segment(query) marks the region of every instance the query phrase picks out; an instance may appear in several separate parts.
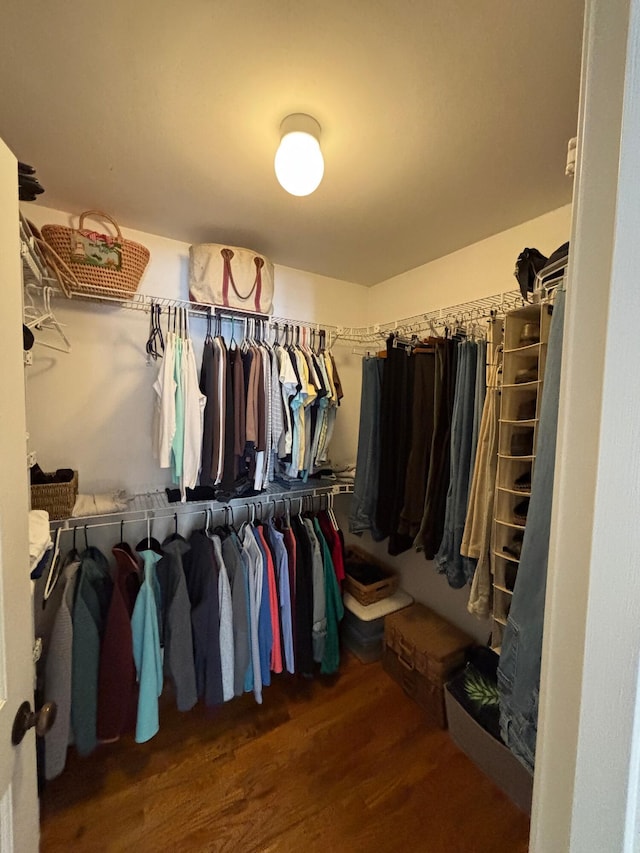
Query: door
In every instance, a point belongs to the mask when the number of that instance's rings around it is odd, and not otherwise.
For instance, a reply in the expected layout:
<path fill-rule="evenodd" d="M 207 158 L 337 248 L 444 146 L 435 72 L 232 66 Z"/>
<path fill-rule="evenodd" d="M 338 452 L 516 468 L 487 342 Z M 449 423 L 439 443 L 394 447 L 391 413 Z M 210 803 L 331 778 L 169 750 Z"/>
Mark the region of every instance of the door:
<path fill-rule="evenodd" d="M 0 853 L 35 853 L 38 848 L 39 831 L 34 730 L 29 731 L 19 746 L 13 747 L 11 740 L 12 725 L 19 706 L 27 699 L 33 705 L 34 667 L 32 658 L 33 634 L 28 551 L 28 499 L 24 369 L 22 350 L 22 295 L 18 213 L 17 167 L 15 158 L 0 139 L 0 293 L 2 300 L 2 330 L 0 334 L 0 516 Z"/>

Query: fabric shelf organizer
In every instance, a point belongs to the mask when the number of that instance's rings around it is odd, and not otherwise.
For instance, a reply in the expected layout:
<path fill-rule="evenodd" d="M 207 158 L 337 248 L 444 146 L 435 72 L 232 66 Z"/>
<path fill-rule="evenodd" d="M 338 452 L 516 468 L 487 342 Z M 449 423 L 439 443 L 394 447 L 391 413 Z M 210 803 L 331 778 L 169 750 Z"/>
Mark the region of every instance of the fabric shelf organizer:
<path fill-rule="evenodd" d="M 78 228 L 54 224 L 43 225 L 42 235 L 51 252 L 47 252 L 47 261 L 60 281 L 65 281 L 67 290 L 83 294 L 120 296 L 127 298 L 136 292 L 149 260 L 150 254 L 148 249 L 137 242 L 124 238 L 115 219 L 102 211 L 90 210 L 80 214 Z M 89 230 L 84 227 L 84 220 L 89 217 L 105 220 L 110 223 L 115 231 L 115 236 Z"/>

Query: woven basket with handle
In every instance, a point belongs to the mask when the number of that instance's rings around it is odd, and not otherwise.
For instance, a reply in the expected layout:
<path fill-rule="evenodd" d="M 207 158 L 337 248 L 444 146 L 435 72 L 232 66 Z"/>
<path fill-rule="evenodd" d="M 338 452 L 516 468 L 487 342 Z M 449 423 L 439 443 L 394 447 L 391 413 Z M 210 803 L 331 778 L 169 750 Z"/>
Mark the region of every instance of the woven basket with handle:
<path fill-rule="evenodd" d="M 66 283 L 71 292 L 95 295 L 113 296 L 127 298 L 136 292 L 149 260 L 150 254 L 148 249 L 137 242 L 124 238 L 116 221 L 106 213 L 96 210 L 89 210 L 80 215 L 78 229 L 56 224 L 42 226 L 42 236 L 54 252 L 58 259 L 72 275 L 67 277 Z M 107 220 L 115 228 L 116 236 L 111 238 L 121 246 L 122 256 L 120 269 L 107 266 L 93 266 L 76 262 L 72 253 L 75 239 L 84 227 L 84 219 L 89 218 Z"/>

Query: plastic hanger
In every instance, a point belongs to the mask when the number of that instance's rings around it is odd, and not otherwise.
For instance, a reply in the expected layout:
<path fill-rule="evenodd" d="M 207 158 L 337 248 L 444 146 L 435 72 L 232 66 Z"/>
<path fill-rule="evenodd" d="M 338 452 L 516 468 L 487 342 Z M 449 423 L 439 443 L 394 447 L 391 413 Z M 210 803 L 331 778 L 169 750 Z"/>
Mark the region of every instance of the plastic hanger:
<path fill-rule="evenodd" d="M 158 540 L 151 536 L 151 523 L 150 518 L 147 518 L 147 536 L 137 544 L 135 550 L 138 552 L 142 552 L 146 550 L 150 550 L 161 556 L 164 556 L 164 552 L 162 551 L 162 547 Z"/>

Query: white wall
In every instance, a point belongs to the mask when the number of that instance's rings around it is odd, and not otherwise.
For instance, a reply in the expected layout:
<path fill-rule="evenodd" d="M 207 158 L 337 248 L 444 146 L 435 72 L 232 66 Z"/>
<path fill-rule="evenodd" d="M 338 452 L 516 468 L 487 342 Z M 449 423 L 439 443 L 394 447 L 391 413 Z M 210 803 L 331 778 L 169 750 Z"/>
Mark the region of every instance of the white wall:
<path fill-rule="evenodd" d="M 148 334 L 149 316 L 143 312 L 78 299 L 54 301 L 55 312 L 72 344 L 71 354 L 61 354 L 36 344 L 33 365 L 27 369 L 27 411 L 31 448 L 37 451 L 39 464 L 47 471 L 62 467 L 78 468 L 82 493 L 124 488 L 132 492 L 169 485 L 168 473 L 159 469 L 151 455 L 150 433 L 153 398 L 152 386 L 157 370 L 156 364 L 147 365 L 144 347 Z M 285 317 L 329 324 L 361 325 L 367 290 L 362 286 L 276 265 L 274 312 Z M 142 293 L 188 299 L 188 244 L 123 228 L 124 236 L 137 240 L 150 248 L 151 260 L 140 287 Z M 360 364 L 350 353 L 350 347 L 339 342 L 334 350 L 345 392 L 332 445 L 332 458 L 335 463 L 355 462 L 360 393 Z M 48 223 L 70 224 L 70 215 L 34 204 L 24 204 L 23 211 L 38 226 Z M 193 318 L 191 328 L 199 361 L 206 320 Z"/>
<path fill-rule="evenodd" d="M 369 323 L 383 322 L 449 306 L 481 297 L 516 289 L 518 286 L 513 274 L 517 257 L 524 247 L 536 247 L 546 256 L 569 238 L 571 219 L 571 204 L 558 209 L 387 280 L 371 288 L 368 304 Z"/>
<path fill-rule="evenodd" d="M 524 247 L 536 247 L 547 256 L 569 238 L 571 222 L 571 204 L 561 208 L 371 287 L 368 303 L 369 324 L 397 319 L 518 288 L 513 273 L 517 256 Z M 482 642 L 487 642 L 490 628 L 488 620 L 480 620 L 466 612 L 469 589 L 454 590 L 449 587 L 444 576 L 437 573 L 433 563 L 425 560 L 422 554 L 409 552 L 396 559 L 386 554 L 386 543 L 375 544 L 366 533 L 361 539 L 350 537 L 400 571 L 403 587 L 418 600 L 424 602 Z"/>
<path fill-rule="evenodd" d="M 31 447 L 37 450 L 40 465 L 46 470 L 62 467 L 78 468 L 82 493 L 123 488 L 133 492 L 169 485 L 167 472 L 158 470 L 150 451 L 150 428 L 156 365 L 147 365 L 144 351 L 149 319 L 147 314 L 77 299 L 55 301 L 56 314 L 64 323 L 73 348 L 69 356 L 35 346 L 33 366 L 28 369 L 27 400 Z M 276 267 L 275 314 L 336 325 L 358 326 L 391 320 L 515 288 L 513 272 L 516 257 L 525 246 L 534 246 L 548 254 L 569 237 L 571 206 L 566 206 L 370 288 L 283 267 Z M 488 635 L 488 624 L 466 613 L 468 590 L 452 590 L 421 554 L 409 553 L 396 558 L 386 556 L 386 544 L 375 545 L 367 534 L 359 542 L 400 569 L 404 588 L 484 643 Z M 144 293 L 188 299 L 188 244 L 126 229 L 124 235 L 147 245 L 152 257 L 140 289 Z M 361 357 L 353 352 L 353 345 L 338 341 L 334 349 L 345 391 L 332 446 L 332 458 L 335 463 L 355 462 L 360 404 Z M 72 223 L 68 214 L 32 204 L 23 206 L 26 214 L 39 226 L 47 222 Z M 192 331 L 198 355 L 204 335 L 204 320 L 192 320 Z M 347 502 L 342 499 L 337 505 L 346 531 Z"/>

